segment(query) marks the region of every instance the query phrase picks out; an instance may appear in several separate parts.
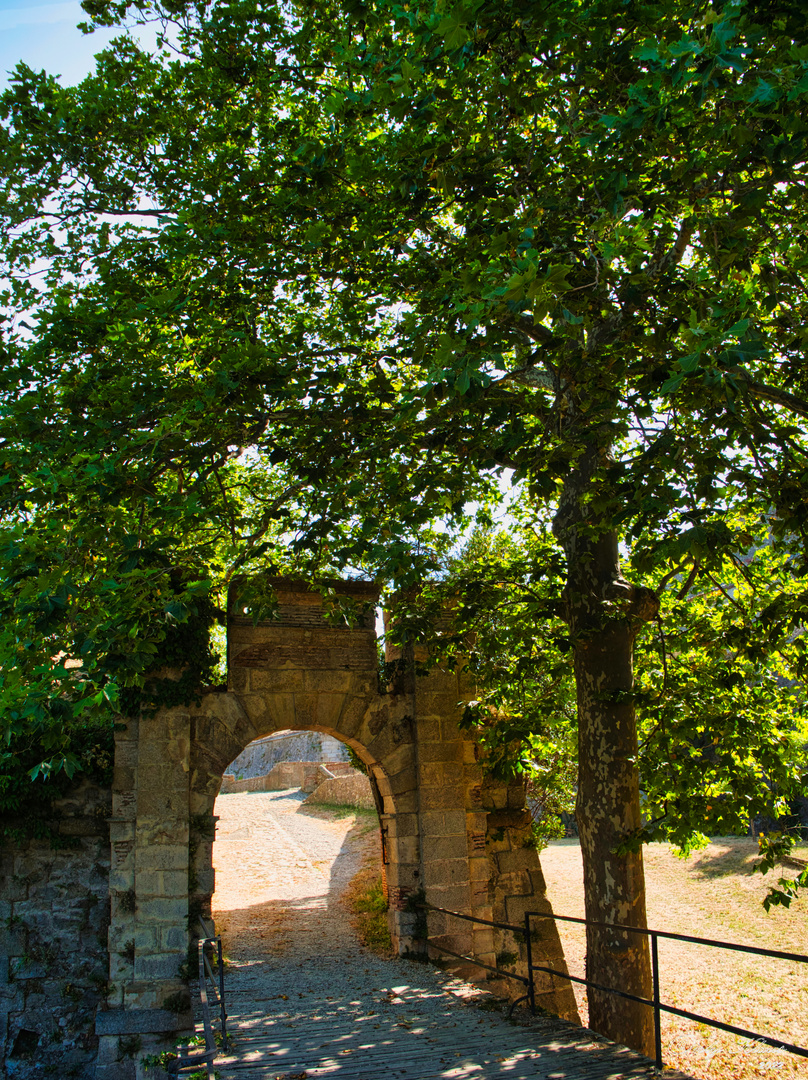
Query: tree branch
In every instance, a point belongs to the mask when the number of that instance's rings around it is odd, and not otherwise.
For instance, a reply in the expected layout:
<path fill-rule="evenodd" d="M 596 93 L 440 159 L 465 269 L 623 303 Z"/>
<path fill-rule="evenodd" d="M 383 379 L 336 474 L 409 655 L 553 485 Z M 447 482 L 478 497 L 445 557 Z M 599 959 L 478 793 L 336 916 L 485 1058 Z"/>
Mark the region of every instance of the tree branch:
<path fill-rule="evenodd" d="M 738 367 L 731 369 L 728 373 L 746 388 L 748 392 L 759 398 L 780 406 L 803 417 L 808 419 L 808 403 L 785 390 L 758 382 L 744 369 Z"/>

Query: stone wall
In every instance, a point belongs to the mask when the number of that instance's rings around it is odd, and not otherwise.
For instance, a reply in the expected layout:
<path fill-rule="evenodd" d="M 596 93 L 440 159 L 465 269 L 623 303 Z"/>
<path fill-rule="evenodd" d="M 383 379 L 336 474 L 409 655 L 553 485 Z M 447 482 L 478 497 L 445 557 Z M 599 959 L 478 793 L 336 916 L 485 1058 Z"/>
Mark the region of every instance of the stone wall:
<path fill-rule="evenodd" d="M 320 732 L 308 731 L 289 731 L 255 740 L 246 747 L 229 766 L 227 774 L 238 780 L 267 775 L 275 765 L 281 762 L 349 762 L 347 748 L 335 738 Z"/>
<path fill-rule="evenodd" d="M 110 853 L 108 821 L 112 794 L 85 782 L 54 805 L 53 823 L 64 846 L 54 848 L 49 840 L 32 839 L 20 845 L 6 844 L 0 851 L 0 1075 L 17 1078 L 47 1075 L 84 1080 L 94 1078 L 98 1040 L 95 1033 L 96 1010 L 105 1007 L 108 975 L 107 932 L 109 921 L 109 875 Z"/>
<path fill-rule="evenodd" d="M 348 775 L 329 777 L 323 780 L 305 800 L 305 804 L 321 804 L 339 806 L 348 806 L 360 809 L 375 810 L 375 802 L 370 782 L 367 776 L 353 769 Z"/>
<path fill-rule="evenodd" d="M 220 791 L 221 794 L 255 791 L 274 791 L 294 789 L 300 789 L 305 792 L 313 792 L 328 775 L 324 768 L 335 774 L 347 775 L 355 770 L 345 761 L 283 761 L 273 766 L 268 774 L 236 779 L 229 774 L 225 774 Z"/>
<path fill-rule="evenodd" d="M 140 1058 L 169 1048 L 178 1034 L 194 1026 L 187 977 L 189 926 L 195 927 L 195 912 L 189 900 L 197 830 L 212 832 L 204 823 L 191 820 L 189 765 L 192 735 L 190 714 L 181 708 L 129 720 L 117 728 L 110 841 L 111 845 L 108 1009 L 97 1016 L 96 1029 L 99 1039 L 96 1080 L 134 1080 L 145 1075 Z"/>

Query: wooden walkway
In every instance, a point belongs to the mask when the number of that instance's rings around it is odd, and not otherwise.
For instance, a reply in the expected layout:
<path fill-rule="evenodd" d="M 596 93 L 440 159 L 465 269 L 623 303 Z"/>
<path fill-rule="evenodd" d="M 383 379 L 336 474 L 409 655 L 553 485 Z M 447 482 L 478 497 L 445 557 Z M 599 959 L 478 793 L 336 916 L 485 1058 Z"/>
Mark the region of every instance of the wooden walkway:
<path fill-rule="evenodd" d="M 396 974 L 412 976 L 406 984 L 373 987 L 367 1000 L 358 1001 L 353 992 L 339 993 L 340 971 L 326 962 L 321 971 L 323 989 L 334 991 L 318 1002 L 311 992 L 296 991 L 291 971 L 286 994 L 279 996 L 258 971 L 238 977 L 229 999 L 234 1052 L 218 1060 L 215 1067 L 223 1080 L 297 1080 L 323 1078 L 338 1080 L 543 1080 L 649 1080 L 660 1075 L 647 1059 L 598 1038 L 590 1032 L 550 1018 L 520 1017 L 520 1022 L 509 1022 L 504 1014 L 485 1008 L 486 994 L 481 1002 L 465 1001 L 455 992 L 465 986 L 443 973 L 416 963 L 398 962 Z M 683 1074 L 666 1069 L 662 1076 L 683 1078 Z"/>

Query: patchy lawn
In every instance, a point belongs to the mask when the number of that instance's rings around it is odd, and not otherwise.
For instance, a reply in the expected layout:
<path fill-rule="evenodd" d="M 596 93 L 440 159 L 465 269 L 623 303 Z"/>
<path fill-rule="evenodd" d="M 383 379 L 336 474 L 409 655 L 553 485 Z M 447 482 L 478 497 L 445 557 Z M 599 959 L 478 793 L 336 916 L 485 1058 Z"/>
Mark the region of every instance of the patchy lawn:
<path fill-rule="evenodd" d="M 767 891 L 766 878 L 751 871 L 757 857 L 757 843 L 749 838 L 715 838 L 706 849 L 681 860 L 667 844 L 650 844 L 644 849 L 649 927 L 808 955 L 808 899 L 801 898 L 788 909 L 774 908 L 767 915 L 761 902 Z M 808 1047 L 808 965 L 759 957 L 683 943 L 660 941 L 661 995 L 663 1002 Z M 665 1062 L 704 1080 L 808 1079 L 808 1059 L 775 1050 L 764 1045 L 663 1013 L 663 1058 Z M 584 916 L 580 847 L 576 840 L 553 841 L 540 857 L 554 911 L 558 914 Z M 571 974 L 583 975 L 585 951 L 582 927 L 558 923 Z M 582 1020 L 586 1022 L 585 988 L 574 985 Z M 785 869 L 785 876 L 794 877 L 798 871 Z M 795 853 L 806 858 L 805 848 Z"/>

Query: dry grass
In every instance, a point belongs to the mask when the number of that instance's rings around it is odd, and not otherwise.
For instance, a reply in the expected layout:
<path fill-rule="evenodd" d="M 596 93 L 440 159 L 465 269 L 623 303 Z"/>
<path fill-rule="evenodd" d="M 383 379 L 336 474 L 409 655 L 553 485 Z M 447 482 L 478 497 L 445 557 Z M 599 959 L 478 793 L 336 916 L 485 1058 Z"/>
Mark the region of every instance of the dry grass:
<path fill-rule="evenodd" d="M 774 908 L 767 915 L 761 902 L 767 891 L 766 878 L 751 871 L 757 855 L 757 843 L 749 838 L 715 838 L 706 849 L 685 859 L 678 858 L 666 844 L 651 844 L 644 851 L 648 904 L 648 922 L 652 928 L 780 950 L 808 954 L 808 900 L 801 898 L 788 909 Z M 689 944 L 660 941 L 661 992 L 663 1002 L 808 1047 L 808 964 L 769 959 Z M 808 1060 L 702 1025 L 663 1014 L 663 1055 L 665 1062 L 704 1080 L 808 1079 Z M 583 917 L 583 892 L 580 850 L 577 840 L 554 841 L 540 856 L 555 913 Z M 571 973 L 583 975 L 585 950 L 581 927 L 558 923 Z M 584 1023 L 587 1017 L 584 987 L 574 987 Z M 796 853 L 805 858 L 805 849 Z"/>
<path fill-rule="evenodd" d="M 392 956 L 392 944 L 387 917 L 388 905 L 384 895 L 380 870 L 368 861 L 353 878 L 343 894 L 342 899 L 351 913 L 351 921 L 360 943 L 380 955 L 387 957 Z"/>

